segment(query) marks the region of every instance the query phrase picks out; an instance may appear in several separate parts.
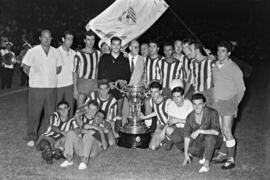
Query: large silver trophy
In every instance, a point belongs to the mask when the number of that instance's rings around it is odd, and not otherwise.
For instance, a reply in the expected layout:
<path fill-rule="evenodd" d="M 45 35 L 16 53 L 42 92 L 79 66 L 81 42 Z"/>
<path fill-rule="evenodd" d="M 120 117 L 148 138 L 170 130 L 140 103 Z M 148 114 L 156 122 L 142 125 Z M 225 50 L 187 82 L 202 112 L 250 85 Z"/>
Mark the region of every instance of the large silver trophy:
<path fill-rule="evenodd" d="M 138 85 L 136 86 L 126 86 L 124 89 L 125 94 L 129 104 L 129 114 L 127 120 L 129 121 L 122 127 L 121 128 L 119 133 L 120 137 L 118 143 L 119 146 L 130 148 L 147 148 L 149 144 L 151 138 L 151 134 L 149 129 L 146 126 L 143 120 L 139 117 L 141 113 L 141 108 L 143 104 L 143 102 L 146 97 L 146 89 L 144 86 Z"/>

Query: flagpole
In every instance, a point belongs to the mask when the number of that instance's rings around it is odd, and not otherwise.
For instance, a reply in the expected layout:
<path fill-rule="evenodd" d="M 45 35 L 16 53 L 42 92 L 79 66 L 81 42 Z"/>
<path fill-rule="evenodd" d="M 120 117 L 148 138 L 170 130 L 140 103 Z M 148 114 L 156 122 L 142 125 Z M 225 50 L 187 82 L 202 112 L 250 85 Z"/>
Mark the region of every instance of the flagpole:
<path fill-rule="evenodd" d="M 177 14 L 169 5 L 169 8 L 178 21 L 188 30 L 191 35 L 195 37 L 195 39 L 202 43 L 195 33 L 190 29 L 187 25 Z"/>

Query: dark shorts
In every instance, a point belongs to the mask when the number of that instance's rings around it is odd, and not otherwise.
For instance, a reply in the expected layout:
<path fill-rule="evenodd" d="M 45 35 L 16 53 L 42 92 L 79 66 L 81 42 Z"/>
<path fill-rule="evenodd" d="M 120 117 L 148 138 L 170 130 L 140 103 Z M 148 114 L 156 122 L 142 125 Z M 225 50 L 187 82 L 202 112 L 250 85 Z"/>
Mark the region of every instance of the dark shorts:
<path fill-rule="evenodd" d="M 218 112 L 220 116 L 232 116 L 236 117 L 237 116 L 238 108 L 238 102 L 237 97 L 234 97 L 228 100 L 215 100 L 213 104 L 213 106 Z"/>

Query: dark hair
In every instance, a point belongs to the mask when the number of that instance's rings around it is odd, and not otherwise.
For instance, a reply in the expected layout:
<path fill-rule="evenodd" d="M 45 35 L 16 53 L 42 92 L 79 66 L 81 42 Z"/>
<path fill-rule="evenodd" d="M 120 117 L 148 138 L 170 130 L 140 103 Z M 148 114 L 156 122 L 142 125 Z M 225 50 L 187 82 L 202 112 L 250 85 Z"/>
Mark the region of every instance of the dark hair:
<path fill-rule="evenodd" d="M 232 44 L 230 42 L 226 41 L 222 41 L 216 46 L 218 47 L 222 47 L 226 48 L 228 52 L 232 52 Z"/>
<path fill-rule="evenodd" d="M 149 88 L 149 89 L 153 89 L 155 88 L 161 90 L 162 90 L 162 86 L 159 82 L 155 81 L 154 81 L 150 83 Z"/>
<path fill-rule="evenodd" d="M 69 103 L 67 101 L 61 100 L 59 103 L 58 102 L 56 107 L 59 108 L 59 106 L 63 105 L 67 105 L 69 108 Z"/>
<path fill-rule="evenodd" d="M 174 47 L 172 43 L 170 42 L 165 42 L 163 46 L 163 48 L 166 46 L 171 46 L 173 48 Z"/>
<path fill-rule="evenodd" d="M 85 39 L 86 37 L 87 36 L 94 36 L 95 37 L 96 36 L 94 32 L 91 30 L 87 31 L 85 33 Z"/>
<path fill-rule="evenodd" d="M 122 42 L 122 41 L 119 37 L 115 36 L 111 38 L 111 43 L 114 41 L 120 41 L 120 45 Z"/>
<path fill-rule="evenodd" d="M 159 47 L 159 43 L 155 40 L 150 40 L 148 44 L 150 45 L 150 43 L 156 44 L 157 46 L 158 47 Z"/>
<path fill-rule="evenodd" d="M 176 92 L 179 92 L 183 97 L 184 93 L 184 89 L 181 87 L 176 87 L 172 90 L 172 94 Z"/>
<path fill-rule="evenodd" d="M 98 87 L 100 87 L 100 85 L 108 85 L 109 87 L 109 80 L 107 79 L 100 79 L 102 80 L 98 80 Z"/>
<path fill-rule="evenodd" d="M 91 105 L 93 105 L 97 107 L 98 109 L 99 107 L 99 103 L 95 100 L 91 100 L 88 102 L 88 106 Z"/>
<path fill-rule="evenodd" d="M 188 44 L 190 45 L 194 44 L 195 48 L 196 49 L 197 49 L 202 53 L 204 53 L 203 45 L 200 41 L 196 40 L 194 41 L 192 41 Z"/>
<path fill-rule="evenodd" d="M 100 109 L 101 110 L 98 110 L 96 114 L 99 113 L 103 114 L 104 115 L 104 119 L 108 118 L 107 117 L 106 112 Z"/>
<path fill-rule="evenodd" d="M 199 100 L 199 99 L 203 100 L 203 103 L 207 102 L 206 101 L 206 99 L 204 95 L 200 93 L 196 93 L 192 95 L 191 100 L 193 103 L 193 100 Z"/>
<path fill-rule="evenodd" d="M 146 42 L 142 43 L 141 42 L 140 48 L 142 45 L 146 45 L 149 46 L 148 43 L 144 43 Z"/>
<path fill-rule="evenodd" d="M 189 43 L 194 41 L 194 39 L 187 37 L 189 38 L 185 38 L 182 40 L 182 44 L 191 44 Z"/>
<path fill-rule="evenodd" d="M 61 37 L 66 38 L 66 35 L 70 35 L 74 36 L 73 32 L 69 30 L 67 30 L 63 32 L 63 36 Z"/>
<path fill-rule="evenodd" d="M 183 42 L 179 39 L 176 39 L 173 44 L 175 45 L 177 41 L 178 43 L 178 41 L 182 43 Z"/>

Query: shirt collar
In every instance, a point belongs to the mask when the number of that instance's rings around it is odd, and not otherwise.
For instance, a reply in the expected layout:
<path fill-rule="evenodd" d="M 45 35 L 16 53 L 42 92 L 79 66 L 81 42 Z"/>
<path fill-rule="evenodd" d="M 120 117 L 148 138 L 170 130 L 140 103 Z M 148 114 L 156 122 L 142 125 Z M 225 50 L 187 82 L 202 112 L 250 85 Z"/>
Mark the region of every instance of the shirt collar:
<path fill-rule="evenodd" d="M 135 59 L 134 60 L 138 58 L 139 55 L 134 56 L 134 57 L 129 53 L 129 59 L 133 58 Z"/>

